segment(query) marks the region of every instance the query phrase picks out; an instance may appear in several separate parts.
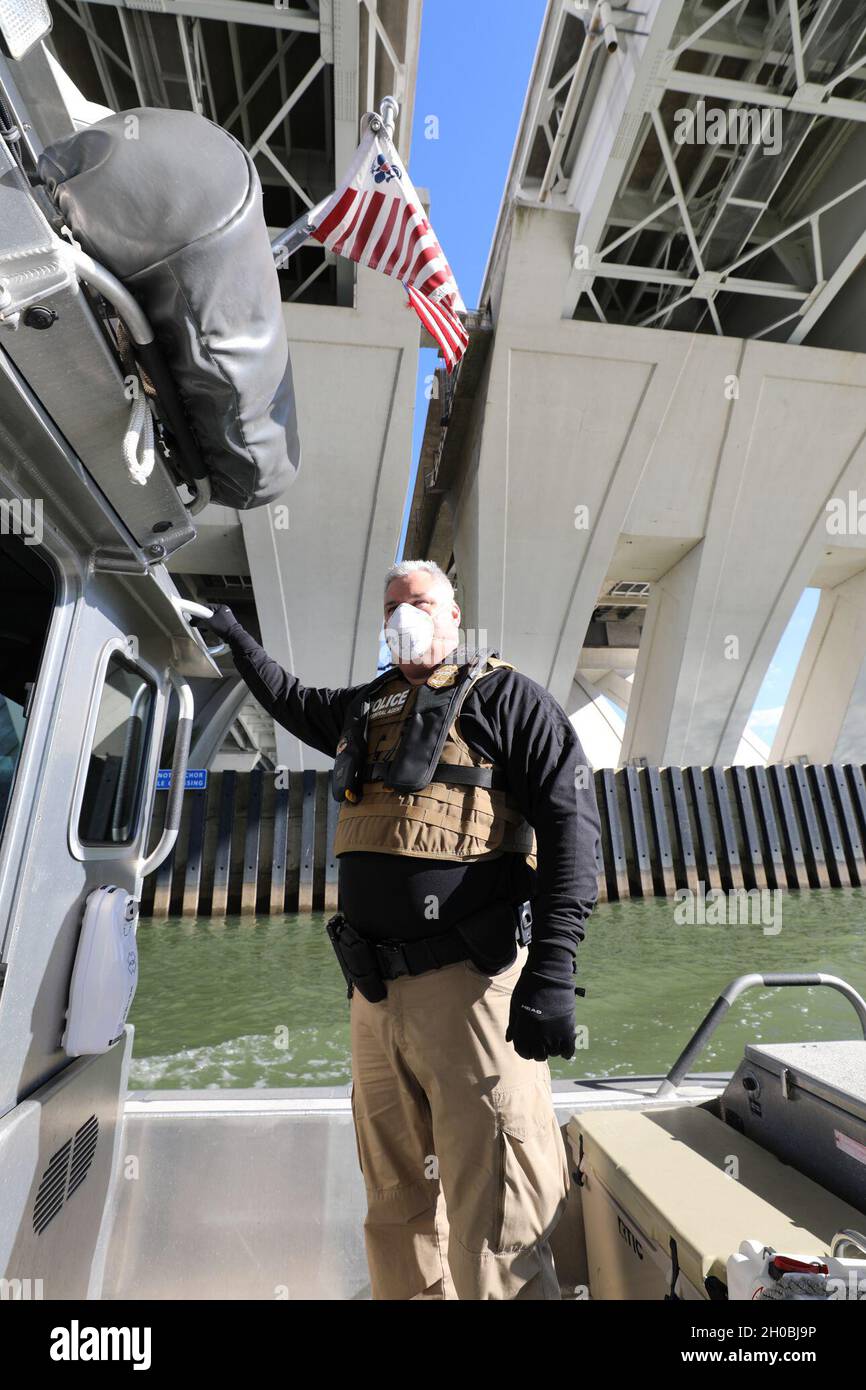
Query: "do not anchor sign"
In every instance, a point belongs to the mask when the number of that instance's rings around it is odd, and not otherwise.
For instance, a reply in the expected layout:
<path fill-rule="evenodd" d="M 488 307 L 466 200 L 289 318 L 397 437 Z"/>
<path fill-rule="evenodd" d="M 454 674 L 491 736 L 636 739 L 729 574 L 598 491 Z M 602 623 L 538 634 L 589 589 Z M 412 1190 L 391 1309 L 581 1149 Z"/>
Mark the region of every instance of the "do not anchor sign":
<path fill-rule="evenodd" d="M 187 769 L 185 783 L 185 790 L 198 790 L 207 788 L 207 769 Z M 172 774 L 171 769 L 159 769 L 157 773 L 157 790 L 167 790 L 171 788 Z"/>

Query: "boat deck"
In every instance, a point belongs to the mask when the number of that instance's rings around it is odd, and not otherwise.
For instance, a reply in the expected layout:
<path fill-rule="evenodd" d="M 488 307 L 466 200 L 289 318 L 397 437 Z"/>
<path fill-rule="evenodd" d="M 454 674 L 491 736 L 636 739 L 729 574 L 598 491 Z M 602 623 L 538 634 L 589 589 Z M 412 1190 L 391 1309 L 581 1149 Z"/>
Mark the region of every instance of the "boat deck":
<path fill-rule="evenodd" d="M 364 1299 L 370 1295 L 363 1239 L 365 1196 L 356 1154 L 349 1085 L 323 1088 L 166 1090 L 128 1092 L 121 1136 L 121 1160 L 135 1180 L 119 1182 L 107 1240 L 104 1298 Z M 579 1110 L 671 1106 L 670 1098 L 654 1100 L 661 1076 L 553 1082 L 553 1101 L 562 1126 Z M 579 1202 L 558 1228 L 555 1254 L 565 1294 L 580 1279 L 569 1267 L 571 1221 L 579 1218 Z M 721 1093 L 729 1072 L 691 1076 L 678 1100 L 697 1105 Z"/>

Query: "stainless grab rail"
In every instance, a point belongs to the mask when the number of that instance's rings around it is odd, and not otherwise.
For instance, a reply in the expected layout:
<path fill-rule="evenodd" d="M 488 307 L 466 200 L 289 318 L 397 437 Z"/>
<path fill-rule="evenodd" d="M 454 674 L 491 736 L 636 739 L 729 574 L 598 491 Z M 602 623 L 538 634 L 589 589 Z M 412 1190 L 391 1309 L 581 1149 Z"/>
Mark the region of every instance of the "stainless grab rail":
<path fill-rule="evenodd" d="M 190 749 L 194 714 L 194 698 L 189 684 L 174 671 L 169 671 L 169 678 L 178 694 L 179 710 L 171 777 L 171 783 L 163 831 L 159 841 L 150 855 L 138 867 L 138 876 L 143 879 L 163 862 L 171 851 L 176 841 L 180 824 L 182 804 Z"/>
<path fill-rule="evenodd" d="M 866 1002 L 854 988 L 838 977 L 821 973 L 754 973 L 741 976 L 732 981 L 719 996 L 698 1027 L 655 1093 L 656 1097 L 672 1095 L 685 1076 L 693 1060 L 704 1048 L 710 1037 L 738 997 L 747 990 L 756 987 L 824 986 L 835 989 L 849 999 L 858 1016 L 863 1034 L 866 1039 Z"/>
<path fill-rule="evenodd" d="M 850 1247 L 866 1257 L 866 1236 L 859 1232 L 852 1229 L 843 1229 L 834 1236 L 831 1245 L 831 1256 L 840 1258 L 844 1258 L 844 1250 Z"/>
<path fill-rule="evenodd" d="M 78 278 L 97 290 L 111 304 L 124 324 L 133 343 L 139 348 L 143 363 L 157 381 L 158 393 L 169 424 L 175 433 L 182 456 L 191 462 L 197 453 L 174 384 L 163 367 L 156 345 L 153 329 L 142 307 L 128 289 L 112 272 L 88 255 L 78 244 L 73 242 L 66 248 Z M 194 515 L 211 501 L 211 483 L 206 471 L 196 457 L 198 468 L 194 482 L 196 497 L 185 507 Z M 186 487 L 194 486 L 185 479 Z"/>
<path fill-rule="evenodd" d="M 179 595 L 173 595 L 172 601 L 176 609 L 182 616 L 189 615 L 209 619 L 212 615 L 212 609 L 206 605 L 195 602 Z M 228 644 L 223 642 L 211 648 L 206 648 L 208 654 L 212 657 L 220 654 L 228 650 Z"/>

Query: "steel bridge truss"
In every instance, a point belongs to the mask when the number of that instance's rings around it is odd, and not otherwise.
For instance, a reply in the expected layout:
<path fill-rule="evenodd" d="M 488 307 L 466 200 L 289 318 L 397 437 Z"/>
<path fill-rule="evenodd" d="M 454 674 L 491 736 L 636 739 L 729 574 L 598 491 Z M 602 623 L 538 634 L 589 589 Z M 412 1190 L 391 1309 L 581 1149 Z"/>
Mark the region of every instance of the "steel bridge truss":
<path fill-rule="evenodd" d="M 569 0 L 551 0 L 522 128 L 512 161 L 510 196 L 527 205 L 579 212 L 579 226 L 562 316 L 802 342 L 866 256 L 866 179 L 866 91 L 866 12 L 856 0 L 728 0 L 709 5 L 698 0 L 631 0 L 582 8 Z M 610 97 L 617 84 L 630 87 L 622 112 Z M 592 159 L 606 167 L 587 176 Z M 617 113 L 605 128 L 605 105 Z M 682 138 L 690 128 L 704 139 Z"/>
<path fill-rule="evenodd" d="M 258 0 L 49 0 L 55 25 L 48 45 L 86 98 L 117 111 L 136 105 L 182 108 L 205 115 L 241 140 L 254 159 L 264 187 L 266 217 L 276 232 L 331 193 L 357 146 L 361 111 L 375 108 L 378 93 L 393 92 L 404 107 L 418 48 L 421 0 L 310 0 L 263 3 Z M 284 299 L 352 303 L 354 264 L 334 258 L 313 243 L 281 269 Z M 396 144 L 405 156 L 411 133 L 411 106 L 396 132 Z"/>

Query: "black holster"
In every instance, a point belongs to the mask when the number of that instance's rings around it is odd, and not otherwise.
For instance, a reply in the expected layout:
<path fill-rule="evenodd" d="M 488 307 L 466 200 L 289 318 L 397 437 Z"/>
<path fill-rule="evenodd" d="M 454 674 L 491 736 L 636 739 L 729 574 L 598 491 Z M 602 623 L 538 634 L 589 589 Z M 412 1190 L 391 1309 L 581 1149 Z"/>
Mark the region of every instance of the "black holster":
<path fill-rule="evenodd" d="M 338 912 L 326 923 L 326 929 L 347 984 L 347 997 L 351 998 L 353 988 L 357 987 L 362 995 L 371 1003 L 380 1002 L 387 997 L 387 991 L 380 972 L 376 955 L 371 943 L 359 935 L 349 923 L 342 912 Z"/>

